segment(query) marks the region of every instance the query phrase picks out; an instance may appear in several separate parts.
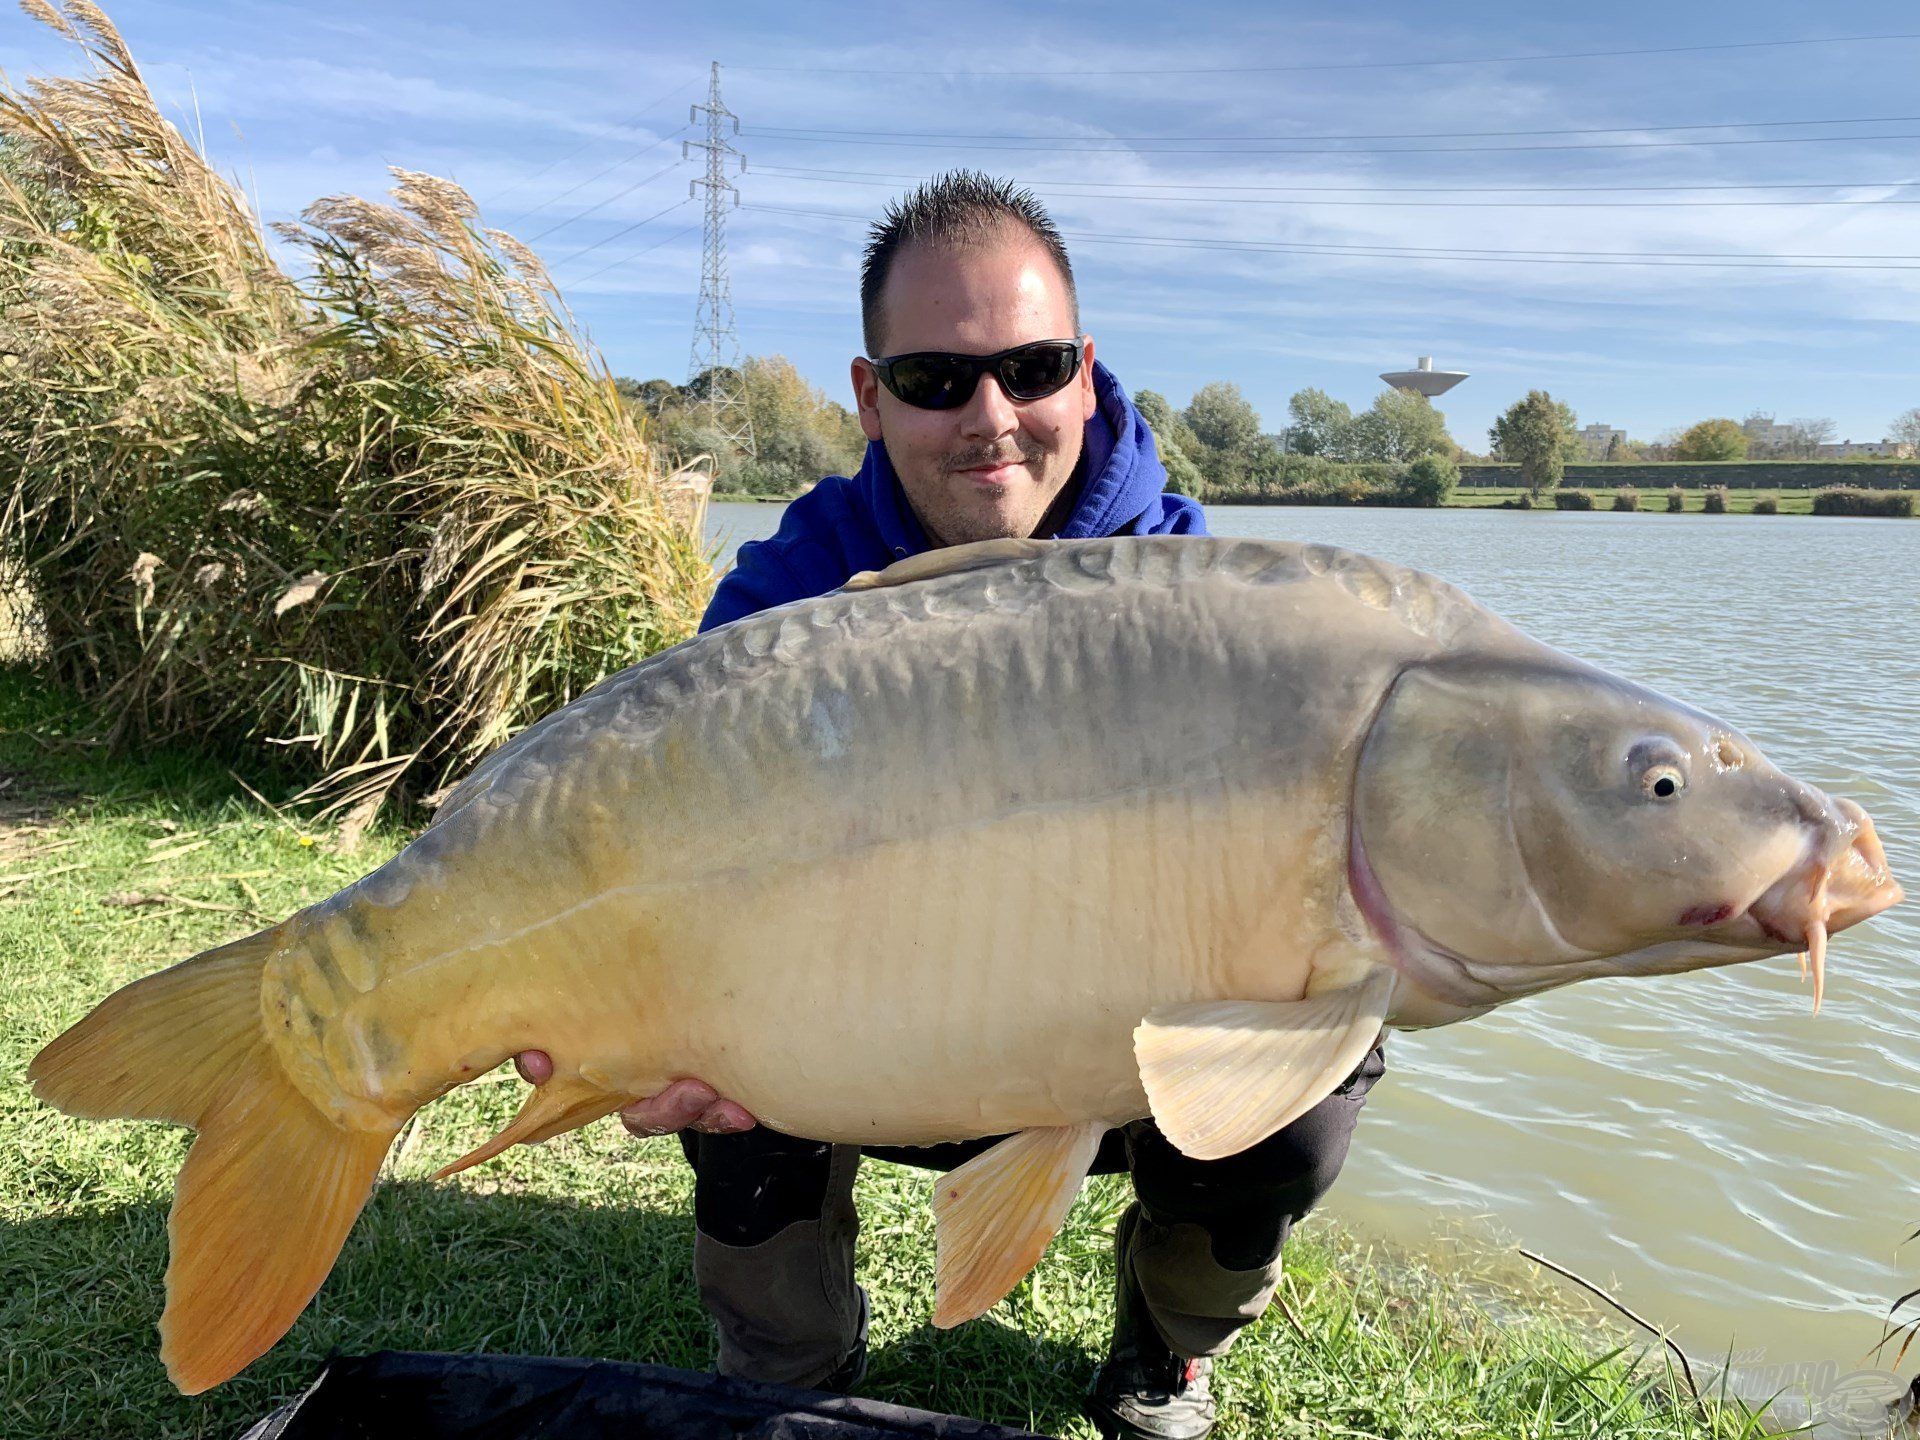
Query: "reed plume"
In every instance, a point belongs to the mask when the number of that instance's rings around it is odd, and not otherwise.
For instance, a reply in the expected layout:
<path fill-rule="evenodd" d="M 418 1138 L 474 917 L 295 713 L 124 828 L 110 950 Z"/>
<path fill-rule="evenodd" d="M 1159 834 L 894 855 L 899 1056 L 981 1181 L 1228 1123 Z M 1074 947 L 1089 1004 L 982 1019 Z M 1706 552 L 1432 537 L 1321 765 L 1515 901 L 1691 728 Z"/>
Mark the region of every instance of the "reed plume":
<path fill-rule="evenodd" d="M 669 472 L 530 248 L 482 224 L 474 200 L 450 180 L 396 168 L 392 204 L 332 195 L 277 232 L 285 265 L 243 196 L 161 112 L 111 20 L 88 0 L 24 0 L 27 12 L 73 41 L 87 73 L 0 87 L 0 562 L 32 594 L 39 663 L 97 706 L 120 742 L 178 737 L 270 748 L 303 771 L 318 808 L 363 822 L 390 797 L 436 792 L 508 735 L 610 673 L 690 634 L 713 580 L 702 537 L 705 477 Z"/>

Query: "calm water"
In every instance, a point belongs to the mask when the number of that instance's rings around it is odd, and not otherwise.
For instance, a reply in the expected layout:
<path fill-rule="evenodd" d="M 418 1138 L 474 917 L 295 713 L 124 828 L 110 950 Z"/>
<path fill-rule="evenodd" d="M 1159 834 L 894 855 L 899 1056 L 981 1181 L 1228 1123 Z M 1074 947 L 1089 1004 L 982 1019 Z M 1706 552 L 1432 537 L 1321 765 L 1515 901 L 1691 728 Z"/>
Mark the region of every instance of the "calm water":
<path fill-rule="evenodd" d="M 1920 1283 L 1920 1243 L 1895 1251 L 1920 1220 L 1920 1040 L 1920 649 L 1920 523 L 1850 519 L 1218 507 L 1209 512 L 1215 534 L 1330 542 L 1437 573 L 1544 640 L 1705 708 L 1745 731 L 1787 772 L 1862 803 L 1876 820 L 1895 872 L 1918 898 L 1833 943 L 1826 1006 L 1816 1019 L 1791 957 L 1692 976 L 1580 984 L 1470 1023 L 1392 1040 L 1389 1077 L 1375 1090 L 1331 1208 L 1369 1232 L 1415 1245 L 1460 1222 L 1504 1242 L 1524 1244 L 1602 1284 L 1699 1354 L 1770 1366 L 1837 1364 L 1839 1375 L 1864 1368 L 1890 1299 Z M 778 506 L 715 505 L 711 528 L 727 549 L 773 531 Z"/>

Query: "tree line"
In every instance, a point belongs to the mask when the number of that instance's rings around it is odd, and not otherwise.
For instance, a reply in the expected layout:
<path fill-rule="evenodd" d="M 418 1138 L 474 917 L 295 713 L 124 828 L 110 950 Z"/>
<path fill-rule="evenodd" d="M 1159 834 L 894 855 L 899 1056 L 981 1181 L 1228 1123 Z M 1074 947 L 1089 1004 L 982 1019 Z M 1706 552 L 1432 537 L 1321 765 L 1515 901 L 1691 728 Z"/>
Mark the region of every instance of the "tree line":
<path fill-rule="evenodd" d="M 1458 476 L 1451 463 L 1460 450 L 1446 431 L 1444 416 L 1423 397 L 1409 391 L 1388 391 L 1359 413 L 1317 389 L 1302 390 L 1290 403 L 1291 426 L 1281 435 L 1265 433 L 1258 412 L 1234 383 L 1203 384 L 1183 410 L 1152 389 L 1138 392 L 1134 401 L 1153 433 L 1173 490 L 1200 498 L 1271 498 L 1352 468 L 1337 478 L 1359 497 L 1391 481 L 1403 496 L 1436 490 L 1435 504 Z M 773 497 L 797 494 L 830 473 L 850 473 L 859 466 L 866 442 L 855 414 L 807 382 L 785 356 L 750 357 L 737 369 L 705 372 L 685 385 L 662 379 L 616 378 L 616 389 L 649 426 L 649 437 L 683 464 L 703 463 L 713 476 L 716 493 Z M 744 392 L 756 441 L 750 454 L 713 430 L 707 404 L 716 383 Z M 1423 458 L 1446 461 L 1409 481 L 1404 473 Z"/>
<path fill-rule="evenodd" d="M 664 379 L 637 380 L 617 377 L 615 387 L 647 422 L 649 438 L 684 465 L 705 461 L 717 493 L 775 497 L 796 495 L 829 474 L 851 474 L 859 467 L 866 443 L 856 415 L 805 380 L 791 361 L 780 355 L 747 358 L 741 367 L 705 371 L 683 386 Z M 745 396 L 755 441 L 752 453 L 735 446 L 712 428 L 707 405 L 715 384 L 727 384 Z"/>
<path fill-rule="evenodd" d="M 1732 461 L 1756 457 L 1811 458 L 1835 433 L 1832 420 L 1805 417 L 1778 424 L 1770 413 L 1755 411 L 1742 420 L 1712 417 L 1648 443 L 1613 434 L 1604 455 L 1590 454 L 1570 405 L 1542 390 L 1531 391 L 1495 419 L 1484 457 L 1465 449 L 1449 434 L 1444 413 L 1414 390 L 1386 389 L 1358 412 L 1319 388 L 1304 388 L 1289 397 L 1287 427 L 1273 434 L 1236 383 L 1215 380 L 1201 386 L 1182 410 L 1157 391 L 1143 388 L 1132 398 L 1155 438 L 1172 490 L 1204 500 L 1440 504 L 1457 479 L 1459 462 L 1489 459 L 1517 464 L 1534 497 L 1559 484 L 1566 464 L 1593 461 Z M 785 356 L 749 357 L 740 368 L 705 373 L 683 386 L 664 379 L 615 381 L 617 388 L 650 426 L 650 438 L 685 463 L 705 457 L 718 493 L 775 497 L 796 495 L 828 474 L 854 472 L 867 444 L 855 413 L 807 382 Z M 751 454 L 732 445 L 710 427 L 706 402 L 718 382 L 745 393 L 756 442 Z M 1897 416 L 1887 438 L 1920 448 L 1920 406 Z"/>

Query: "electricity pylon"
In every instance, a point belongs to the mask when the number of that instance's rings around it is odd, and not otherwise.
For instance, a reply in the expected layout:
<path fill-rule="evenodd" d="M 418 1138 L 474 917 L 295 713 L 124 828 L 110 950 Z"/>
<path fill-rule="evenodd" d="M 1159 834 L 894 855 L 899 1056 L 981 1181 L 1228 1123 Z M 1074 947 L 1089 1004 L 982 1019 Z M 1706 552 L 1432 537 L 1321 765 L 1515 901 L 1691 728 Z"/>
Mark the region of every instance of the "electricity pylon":
<path fill-rule="evenodd" d="M 745 172 L 745 156 L 730 144 L 730 137 L 739 133 L 739 117 L 725 107 L 721 95 L 718 61 L 712 63 L 707 104 L 690 106 L 690 125 L 705 114 L 705 140 L 683 141 L 683 160 L 696 148 L 706 153 L 706 176 L 689 182 L 689 198 L 702 186 L 706 188 L 702 274 L 690 364 L 689 384 L 706 377 L 705 403 L 711 428 L 731 445 L 751 456 L 756 453 L 752 422 L 740 369 L 741 353 L 729 287 L 724 228 L 727 209 L 739 207 L 739 190 L 725 175 L 728 157 L 738 158 L 740 174 Z M 731 132 L 723 134 L 723 123 L 731 122 Z"/>

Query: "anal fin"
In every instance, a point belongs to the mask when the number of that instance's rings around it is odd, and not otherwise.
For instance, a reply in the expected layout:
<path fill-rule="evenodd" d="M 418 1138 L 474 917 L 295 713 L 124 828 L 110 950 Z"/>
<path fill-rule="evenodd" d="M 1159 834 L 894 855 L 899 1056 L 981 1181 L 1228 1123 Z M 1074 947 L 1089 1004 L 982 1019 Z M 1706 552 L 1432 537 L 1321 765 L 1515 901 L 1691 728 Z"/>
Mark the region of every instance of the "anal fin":
<path fill-rule="evenodd" d="M 1211 1160 L 1241 1152 L 1285 1126 L 1328 1096 L 1353 1071 L 1374 1041 L 1387 1014 L 1395 977 L 1390 971 L 1377 970 L 1358 983 L 1295 1002 L 1222 1001 L 1181 1004 L 1153 1011 L 1135 1031 L 1135 1053 L 1154 1121 L 1172 1144 L 1191 1158 Z"/>
<path fill-rule="evenodd" d="M 1012 1136 L 939 1179 L 934 1202 L 937 1247 L 935 1327 L 947 1329 L 983 1314 L 1007 1294 L 1036 1265 L 1074 1201 L 1107 1127 L 1098 1121 L 1078 1125 L 1029 1129 Z"/>
<path fill-rule="evenodd" d="M 536 1088 L 513 1119 L 500 1133 L 435 1173 L 434 1179 L 445 1178 L 494 1157 L 517 1144 L 538 1143 L 583 1126 L 615 1112 L 633 1098 L 609 1092 L 578 1077 L 555 1077 Z"/>

